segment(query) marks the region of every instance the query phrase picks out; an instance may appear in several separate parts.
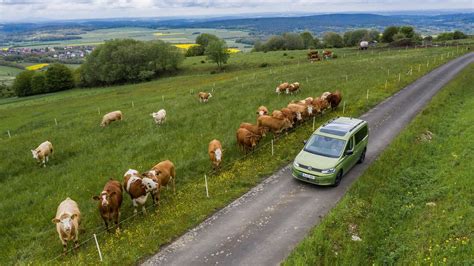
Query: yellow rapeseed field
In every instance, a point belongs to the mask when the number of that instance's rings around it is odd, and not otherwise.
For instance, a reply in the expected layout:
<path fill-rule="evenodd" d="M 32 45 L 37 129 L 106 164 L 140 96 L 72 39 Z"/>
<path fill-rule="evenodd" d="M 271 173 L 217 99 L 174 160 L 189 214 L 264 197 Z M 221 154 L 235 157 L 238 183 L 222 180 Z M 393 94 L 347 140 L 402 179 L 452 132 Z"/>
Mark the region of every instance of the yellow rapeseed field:
<path fill-rule="evenodd" d="M 236 48 L 230 48 L 229 47 L 228 52 L 232 54 L 233 53 L 238 53 L 242 51 Z"/>
<path fill-rule="evenodd" d="M 197 44 L 174 44 L 174 46 L 182 49 L 186 49 L 186 50 L 190 48 L 191 47 L 199 45 Z"/>
<path fill-rule="evenodd" d="M 49 65 L 50 64 L 44 63 L 43 64 L 39 64 L 33 65 L 26 67 L 26 70 L 39 70 Z"/>
<path fill-rule="evenodd" d="M 169 33 L 155 32 L 157 33 L 153 33 L 153 35 L 158 36 L 164 36 L 177 35 L 181 33 Z"/>

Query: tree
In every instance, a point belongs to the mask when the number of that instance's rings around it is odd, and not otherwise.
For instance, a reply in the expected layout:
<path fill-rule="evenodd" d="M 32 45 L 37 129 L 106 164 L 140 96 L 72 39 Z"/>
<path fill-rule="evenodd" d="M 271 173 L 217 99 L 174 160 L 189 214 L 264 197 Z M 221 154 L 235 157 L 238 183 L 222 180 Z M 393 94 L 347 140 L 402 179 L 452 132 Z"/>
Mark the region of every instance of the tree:
<path fill-rule="evenodd" d="M 398 33 L 397 33 L 392 37 L 393 39 L 393 41 L 399 41 L 403 39 L 406 39 L 407 38 L 405 34 L 400 32 Z"/>
<path fill-rule="evenodd" d="M 334 32 L 326 32 L 323 37 L 323 41 L 325 46 L 329 48 L 340 48 L 344 46 L 343 39 L 340 35 Z"/>
<path fill-rule="evenodd" d="M 202 33 L 196 37 L 195 43 L 200 45 L 205 49 L 208 45 L 208 44 L 213 41 L 217 41 L 220 39 L 215 35 L 206 33 Z"/>
<path fill-rule="evenodd" d="M 323 48 L 321 43 L 320 39 L 315 36 L 314 39 L 314 48 Z"/>
<path fill-rule="evenodd" d="M 16 76 L 16 77 L 13 84 L 13 89 L 18 97 L 22 97 L 30 95 L 32 95 L 31 84 L 31 80 L 33 76 L 36 73 L 33 71 L 24 71 L 20 73 Z"/>
<path fill-rule="evenodd" d="M 45 73 L 45 84 L 48 92 L 53 92 L 71 89 L 75 87 L 72 71 L 66 66 L 62 64 L 53 64 L 48 67 Z"/>
<path fill-rule="evenodd" d="M 344 41 L 344 45 L 347 46 L 353 46 L 360 45 L 358 44 L 362 41 L 370 41 L 369 31 L 365 29 L 358 29 L 360 30 L 351 31 L 344 33 L 343 39 Z"/>
<path fill-rule="evenodd" d="M 31 88 L 32 94 L 39 94 L 48 92 L 48 90 L 46 86 L 46 77 L 44 72 L 36 72 L 32 77 L 30 83 L 31 81 Z"/>
<path fill-rule="evenodd" d="M 464 39 L 468 37 L 467 35 L 462 32 L 458 30 L 457 30 L 455 31 L 454 31 L 453 35 L 453 39 Z"/>
<path fill-rule="evenodd" d="M 393 41 L 393 36 L 399 32 L 399 28 L 395 26 L 390 26 L 386 28 L 385 29 L 382 35 L 382 41 L 388 43 L 394 42 Z"/>
<path fill-rule="evenodd" d="M 185 55 L 186 57 L 199 56 L 203 55 L 204 53 L 205 48 L 203 46 L 199 45 L 195 45 L 188 48 Z"/>
<path fill-rule="evenodd" d="M 285 49 L 286 42 L 283 36 L 271 36 L 264 45 L 264 50 L 267 51 L 274 51 L 281 50 Z"/>
<path fill-rule="evenodd" d="M 307 31 L 300 34 L 300 35 L 303 41 L 303 43 L 304 49 L 313 48 L 315 48 L 314 38 L 312 34 L 309 32 Z"/>
<path fill-rule="evenodd" d="M 224 65 L 222 64 L 226 64 L 230 54 L 229 54 L 227 45 L 226 45 L 225 41 L 221 40 L 216 40 L 218 41 L 211 41 L 208 45 L 205 51 L 206 56 L 207 54 L 207 59 L 212 61 L 216 63 L 220 69 Z"/>
<path fill-rule="evenodd" d="M 403 33 L 404 34 L 406 38 L 410 38 L 410 39 L 414 37 L 415 34 L 414 29 L 413 27 L 409 26 L 403 26 L 399 28 L 399 32 Z"/>
<path fill-rule="evenodd" d="M 371 39 L 368 41 L 378 41 L 376 42 L 380 41 L 380 32 L 376 30 L 370 30 L 368 34 L 369 35 L 369 39 Z"/>
<path fill-rule="evenodd" d="M 299 34 L 293 33 L 285 33 L 284 32 L 283 37 L 285 41 L 285 47 L 283 47 L 287 50 L 299 50 L 304 48 L 304 42 L 302 38 Z"/>

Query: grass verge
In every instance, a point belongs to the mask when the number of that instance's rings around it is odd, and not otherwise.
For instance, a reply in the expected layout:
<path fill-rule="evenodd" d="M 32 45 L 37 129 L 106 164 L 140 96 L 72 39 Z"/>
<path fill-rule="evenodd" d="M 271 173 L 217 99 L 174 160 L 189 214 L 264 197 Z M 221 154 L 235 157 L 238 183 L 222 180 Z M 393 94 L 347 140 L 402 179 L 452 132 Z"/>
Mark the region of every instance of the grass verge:
<path fill-rule="evenodd" d="M 472 151 L 474 142 L 474 64 L 471 64 L 442 90 L 432 101 L 398 137 L 354 184 L 345 196 L 320 224 L 313 229 L 309 236 L 300 243 L 286 260 L 284 265 L 310 265 L 339 264 L 346 265 L 425 264 L 438 265 L 447 264 L 470 265 L 474 264 L 474 178 L 474 157 Z M 360 237 L 361 241 L 352 240 L 353 235 Z"/>

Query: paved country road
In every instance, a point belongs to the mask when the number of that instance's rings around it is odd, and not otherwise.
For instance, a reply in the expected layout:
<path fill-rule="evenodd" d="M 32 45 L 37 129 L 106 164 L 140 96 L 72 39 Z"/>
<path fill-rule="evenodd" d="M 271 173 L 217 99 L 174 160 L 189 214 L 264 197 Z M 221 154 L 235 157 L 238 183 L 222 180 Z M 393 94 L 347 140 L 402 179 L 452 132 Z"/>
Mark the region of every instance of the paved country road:
<path fill-rule="evenodd" d="M 370 138 L 365 162 L 353 168 L 344 178 L 337 188 L 316 186 L 300 182 L 292 178 L 289 165 L 262 182 L 246 194 L 215 214 L 144 262 L 145 265 L 243 265 L 276 265 L 286 258 L 292 250 L 336 203 L 340 200 L 350 186 L 376 158 L 392 140 L 416 115 L 430 100 L 436 93 L 470 63 L 474 62 L 474 53 L 469 53 L 435 69 L 364 114 L 360 117 L 369 122 Z"/>

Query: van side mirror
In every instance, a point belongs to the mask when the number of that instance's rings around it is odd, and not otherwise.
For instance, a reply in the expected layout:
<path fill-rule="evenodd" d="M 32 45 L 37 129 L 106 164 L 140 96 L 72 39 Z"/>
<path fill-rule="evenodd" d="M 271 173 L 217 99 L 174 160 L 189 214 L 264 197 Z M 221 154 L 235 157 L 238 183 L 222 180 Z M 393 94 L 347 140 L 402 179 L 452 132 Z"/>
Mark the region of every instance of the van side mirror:
<path fill-rule="evenodd" d="M 307 140 L 303 140 L 303 144 L 305 144 L 306 146 Z"/>
<path fill-rule="evenodd" d="M 353 150 L 349 150 L 345 152 L 345 155 L 351 155 L 355 152 Z"/>

